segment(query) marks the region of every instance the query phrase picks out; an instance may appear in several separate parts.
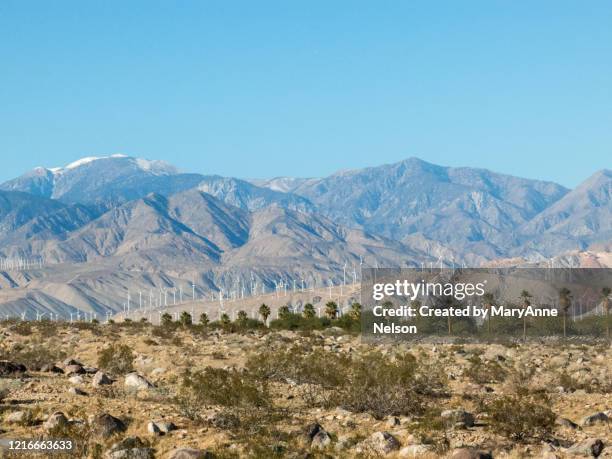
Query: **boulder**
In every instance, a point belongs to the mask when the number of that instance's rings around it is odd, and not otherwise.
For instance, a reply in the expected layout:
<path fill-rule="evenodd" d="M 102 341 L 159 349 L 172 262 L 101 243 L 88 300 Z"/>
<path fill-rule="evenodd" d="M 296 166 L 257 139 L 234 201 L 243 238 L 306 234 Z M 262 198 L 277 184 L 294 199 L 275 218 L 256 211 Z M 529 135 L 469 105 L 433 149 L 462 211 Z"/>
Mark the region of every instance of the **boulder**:
<path fill-rule="evenodd" d="M 125 449 L 113 451 L 108 452 L 105 456 L 106 459 L 154 459 L 154 449 L 147 447 L 140 448 Z"/>
<path fill-rule="evenodd" d="M 75 387 L 71 387 L 68 391 L 70 394 L 75 395 L 82 396 L 86 396 L 87 394 L 86 392 L 80 389 Z"/>
<path fill-rule="evenodd" d="M 63 413 L 58 411 L 51 414 L 43 424 L 43 428 L 46 430 L 51 430 L 55 428 L 62 427 L 68 425 L 68 419 Z"/>
<path fill-rule="evenodd" d="M 471 448 L 461 448 L 453 451 L 450 456 L 450 459 L 493 459 L 492 453 L 490 452 L 475 449 Z"/>
<path fill-rule="evenodd" d="M 68 375 L 82 374 L 86 373 L 81 365 L 73 364 L 75 365 L 68 365 L 64 367 L 64 373 Z"/>
<path fill-rule="evenodd" d="M 23 423 L 27 421 L 29 416 L 29 412 L 25 411 L 14 411 L 16 412 L 9 413 L 5 418 L 5 422 L 9 424 L 19 424 Z"/>
<path fill-rule="evenodd" d="M 6 360 L 0 360 L 0 377 L 19 377 L 23 375 L 27 371 L 26 367 L 22 364 L 17 363 Z"/>
<path fill-rule="evenodd" d="M 105 385 L 110 385 L 114 382 L 113 381 L 107 374 L 101 371 L 97 371 L 92 379 L 92 383 L 93 387 L 99 387 Z"/>
<path fill-rule="evenodd" d="M 40 371 L 43 372 L 47 372 L 56 373 L 60 374 L 65 372 L 62 369 L 57 366 L 53 364 L 45 364 L 41 366 Z"/>
<path fill-rule="evenodd" d="M 145 390 L 154 387 L 150 382 L 143 377 L 135 373 L 130 373 L 125 376 L 124 385 L 129 388 L 133 388 L 137 390 Z"/>
<path fill-rule="evenodd" d="M 112 445 L 109 451 L 105 456 L 106 459 L 154 459 L 154 450 L 146 445 L 139 437 L 130 436 Z"/>
<path fill-rule="evenodd" d="M 368 453 L 373 452 L 376 454 L 384 455 L 400 449 L 400 443 L 391 433 L 384 431 L 380 431 L 374 433 L 360 444 L 357 452 L 364 452 Z"/>
<path fill-rule="evenodd" d="M 90 425 L 94 436 L 104 438 L 108 438 L 113 435 L 120 432 L 124 432 L 126 428 L 125 424 L 119 419 L 107 413 L 102 413 L 93 417 L 90 421 Z"/>
<path fill-rule="evenodd" d="M 311 448 L 316 449 L 324 449 L 331 444 L 331 438 L 329 434 L 321 427 L 312 439 L 311 444 Z"/>
<path fill-rule="evenodd" d="M 602 440 L 593 438 L 589 438 L 585 440 L 577 443 L 568 448 L 565 452 L 569 455 L 587 457 L 599 457 L 604 449 L 605 446 Z"/>
<path fill-rule="evenodd" d="M 606 423 L 611 419 L 603 412 L 598 412 L 585 417 L 582 421 L 582 425 L 585 426 L 591 426 L 600 423 Z"/>
<path fill-rule="evenodd" d="M 557 425 L 568 428 L 573 429 L 577 429 L 581 428 L 577 424 L 570 420 L 566 418 L 557 418 L 555 422 L 556 424 Z"/>
<path fill-rule="evenodd" d="M 419 457 L 428 453 L 431 452 L 431 446 L 423 444 L 418 444 L 414 445 L 410 445 L 403 448 L 398 452 L 398 457 L 403 458 L 409 458 L 413 459 L 414 458 Z"/>
<path fill-rule="evenodd" d="M 167 459 L 212 459 L 214 456 L 207 451 L 198 449 L 188 448 L 179 448 L 171 451 L 167 457 Z"/>
<path fill-rule="evenodd" d="M 75 376 L 71 376 L 68 380 L 71 384 L 79 385 L 84 383 L 84 380 L 82 376 L 78 375 L 73 375 Z"/>
<path fill-rule="evenodd" d="M 455 409 L 451 410 L 446 410 L 441 413 L 441 417 L 446 420 L 452 423 L 457 427 L 473 427 L 475 423 L 475 418 L 472 414 L 462 409 Z"/>

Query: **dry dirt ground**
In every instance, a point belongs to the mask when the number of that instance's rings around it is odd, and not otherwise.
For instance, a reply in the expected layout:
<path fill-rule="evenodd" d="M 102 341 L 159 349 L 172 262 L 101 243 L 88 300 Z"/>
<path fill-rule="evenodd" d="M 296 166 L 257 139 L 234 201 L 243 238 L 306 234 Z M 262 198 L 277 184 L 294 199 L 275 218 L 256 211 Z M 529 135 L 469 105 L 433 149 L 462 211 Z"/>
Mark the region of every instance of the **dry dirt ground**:
<path fill-rule="evenodd" d="M 246 331 L 241 333 L 180 327 L 162 334 L 158 327 L 131 325 L 64 326 L 4 323 L 0 327 L 0 358 L 27 366 L 27 371 L 0 364 L 1 413 L 0 439 L 46 439 L 56 435 L 73 435 L 80 449 L 69 457 L 147 458 L 244 457 L 449 457 L 463 458 L 612 456 L 612 348 L 606 343 L 450 344 L 433 343 L 372 346 L 361 342 L 360 336 L 342 334 L 338 328 L 304 333 L 285 331 Z M 249 358 L 253 362 L 266 351 L 286 349 L 296 344 L 320 351 L 353 358 L 377 350 L 383 358 L 408 352 L 444 376 L 444 395 L 427 401 L 427 410 L 435 415 L 405 412 L 381 417 L 310 401 L 304 388 L 310 386 L 290 379 L 270 379 L 269 394 L 281 415 L 267 422 L 278 432 L 265 438 L 273 443 L 258 448 L 257 429 L 236 428 L 231 422 L 224 422 L 218 414 L 232 412 L 233 407 L 224 410 L 222 400 L 194 407 L 178 401 L 186 369 L 193 373 L 209 367 L 241 372 Z M 483 404 L 508 394 L 517 394 L 524 389 L 536 401 L 547 401 L 558 420 L 544 436 L 513 437 L 497 429 Z M 112 372 L 119 361 L 103 362 L 113 383 L 93 385 L 103 349 L 124 344 L 132 350 L 133 370 L 145 380 Z M 120 427 L 99 427 L 94 417 L 104 412 L 118 419 Z M 505 409 L 518 415 L 531 408 L 517 404 Z M 4 457 L 37 457 L 32 453 L 11 453 L 3 451 Z M 59 453 L 41 456 L 63 457 Z"/>

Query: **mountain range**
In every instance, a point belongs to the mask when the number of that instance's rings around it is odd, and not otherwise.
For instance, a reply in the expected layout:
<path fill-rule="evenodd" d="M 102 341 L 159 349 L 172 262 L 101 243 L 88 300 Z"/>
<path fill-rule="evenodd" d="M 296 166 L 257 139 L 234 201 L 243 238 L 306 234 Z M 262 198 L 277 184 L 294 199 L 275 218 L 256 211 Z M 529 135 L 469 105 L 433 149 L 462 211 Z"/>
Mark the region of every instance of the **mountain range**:
<path fill-rule="evenodd" d="M 612 238 L 612 170 L 599 171 L 572 190 L 552 182 L 518 178 L 481 169 L 443 167 L 412 158 L 394 164 L 341 172 L 322 178 L 282 178 L 251 180 L 183 172 L 164 162 L 114 155 L 102 158 L 87 157 L 61 168 L 37 168 L 0 185 L 0 258 L 44 259 L 43 269 L 3 272 L 0 281 L 0 309 L 13 312 L 27 308 L 64 312 L 74 307 L 91 310 L 120 308 L 125 290 L 167 287 L 197 282 L 202 291 L 227 291 L 255 280 L 270 288 L 279 280 L 337 281 L 347 272 L 362 264 L 373 266 L 414 266 L 433 262 L 460 263 L 477 266 L 499 259 L 520 258 L 536 261 L 610 242 Z"/>

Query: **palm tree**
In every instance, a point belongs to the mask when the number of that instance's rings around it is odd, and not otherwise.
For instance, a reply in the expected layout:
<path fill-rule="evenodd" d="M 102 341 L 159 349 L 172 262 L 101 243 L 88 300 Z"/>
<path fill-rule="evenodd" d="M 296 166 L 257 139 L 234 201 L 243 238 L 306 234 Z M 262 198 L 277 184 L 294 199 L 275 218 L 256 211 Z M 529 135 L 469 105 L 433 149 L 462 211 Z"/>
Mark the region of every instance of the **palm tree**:
<path fill-rule="evenodd" d="M 209 323 L 209 318 L 207 314 L 206 313 L 202 313 L 199 318 L 199 323 L 202 325 L 206 327 Z"/>
<path fill-rule="evenodd" d="M 192 319 L 191 314 L 186 311 L 183 311 L 180 316 L 179 322 L 180 320 L 181 325 L 186 326 L 188 326 L 192 324 Z"/>
<path fill-rule="evenodd" d="M 601 291 L 602 303 L 605 312 L 606 322 L 606 335 L 609 340 L 610 338 L 610 322 L 609 318 L 610 306 L 610 294 L 612 293 L 612 289 L 609 287 L 603 287 Z"/>
<path fill-rule="evenodd" d="M 267 324 L 268 317 L 270 316 L 271 312 L 270 307 L 264 303 L 262 303 L 258 310 L 259 314 L 263 319 L 264 324 Z"/>
<path fill-rule="evenodd" d="M 532 298 L 532 295 L 526 290 L 522 290 L 520 294 L 520 297 L 522 301 L 523 308 L 526 309 L 531 305 L 530 298 Z M 527 325 L 527 316 L 525 313 L 523 316 L 523 340 L 526 341 Z"/>
<path fill-rule="evenodd" d="M 287 319 L 291 313 L 291 312 L 288 305 L 283 305 L 285 306 L 281 306 L 278 311 L 278 317 L 282 320 Z"/>
<path fill-rule="evenodd" d="M 337 316 L 338 312 L 338 308 L 337 304 L 333 301 L 329 301 L 325 306 L 325 314 L 331 319 L 335 319 Z"/>
<path fill-rule="evenodd" d="M 160 320 L 161 320 L 161 324 L 165 326 L 170 325 L 172 322 L 172 316 L 168 313 L 164 313 L 163 315 L 162 313 Z"/>
<path fill-rule="evenodd" d="M 571 302 L 572 298 L 570 290 L 564 287 L 559 292 L 559 303 L 563 311 L 563 335 L 565 338 L 567 333 L 566 326 L 566 322 L 569 311 L 571 307 Z"/>
<path fill-rule="evenodd" d="M 314 306 L 310 303 L 304 304 L 303 315 L 306 319 L 310 319 L 315 318 L 316 314 Z"/>
<path fill-rule="evenodd" d="M 493 294 L 489 292 L 486 292 L 483 296 L 483 302 L 488 312 L 487 317 L 487 332 L 490 336 L 491 332 L 491 313 L 492 307 L 495 302 L 495 299 Z"/>
<path fill-rule="evenodd" d="M 230 324 L 230 318 L 228 314 L 227 313 L 223 313 L 220 318 L 220 321 L 222 325 L 226 326 Z"/>
<path fill-rule="evenodd" d="M 362 305 L 356 302 L 351 305 L 350 317 L 354 320 L 357 321 L 360 321 Z"/>
<path fill-rule="evenodd" d="M 244 326 L 248 320 L 248 316 L 246 312 L 244 310 L 240 310 L 237 315 L 236 321 L 239 325 Z"/>

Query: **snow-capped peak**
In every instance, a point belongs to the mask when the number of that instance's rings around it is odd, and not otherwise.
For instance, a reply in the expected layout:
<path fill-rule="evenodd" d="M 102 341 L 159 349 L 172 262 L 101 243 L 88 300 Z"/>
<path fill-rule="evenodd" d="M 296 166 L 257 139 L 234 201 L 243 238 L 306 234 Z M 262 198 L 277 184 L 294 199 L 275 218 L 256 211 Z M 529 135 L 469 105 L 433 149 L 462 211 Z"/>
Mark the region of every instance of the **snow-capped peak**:
<path fill-rule="evenodd" d="M 107 159 L 126 159 L 141 170 L 154 174 L 167 175 L 175 174 L 178 172 L 175 167 L 163 161 L 157 160 L 150 160 L 130 157 L 124 154 L 111 154 L 113 155 L 101 157 L 91 156 L 82 158 L 71 163 L 63 167 L 56 167 L 47 169 L 56 175 L 62 174 L 70 170 L 73 170 L 96 161 Z"/>

